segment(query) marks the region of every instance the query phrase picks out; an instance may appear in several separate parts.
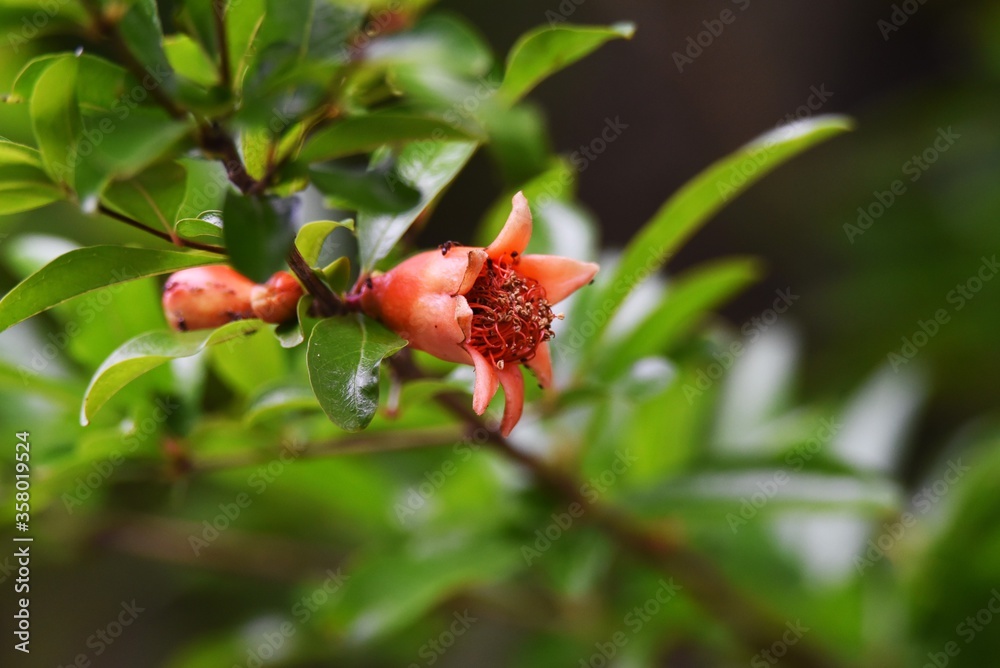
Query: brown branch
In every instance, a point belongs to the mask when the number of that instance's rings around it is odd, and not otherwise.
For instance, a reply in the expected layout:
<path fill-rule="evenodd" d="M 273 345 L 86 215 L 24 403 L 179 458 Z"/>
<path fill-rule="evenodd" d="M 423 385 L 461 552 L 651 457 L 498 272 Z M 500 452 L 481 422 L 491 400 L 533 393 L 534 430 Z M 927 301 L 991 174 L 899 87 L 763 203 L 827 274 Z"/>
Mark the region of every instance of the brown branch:
<path fill-rule="evenodd" d="M 228 90 L 231 86 L 232 82 L 232 75 L 228 49 L 228 44 L 225 21 L 225 13 L 227 0 L 213 0 L 213 13 L 215 32 L 217 45 L 220 55 L 219 71 L 220 70 L 221 85 Z"/>
<path fill-rule="evenodd" d="M 173 236 L 167 233 L 148 226 L 125 215 L 115 211 L 100 203 L 98 210 L 101 214 L 124 223 L 132 227 L 179 246 L 210 252 L 226 256 L 227 252 L 225 248 L 213 245 L 206 244 Z"/>
<path fill-rule="evenodd" d="M 583 492 L 584 484 L 572 475 L 516 447 L 497 431 L 488 428 L 483 420 L 472 410 L 466 397 L 452 393 L 441 393 L 436 398 L 439 404 L 466 424 L 469 429 L 486 433 L 488 442 L 501 454 L 525 467 L 551 496 L 568 505 L 579 504 L 584 510 L 583 517 L 652 567 L 677 580 L 683 588 L 684 593 L 728 627 L 734 636 L 751 655 L 778 642 L 786 630 L 785 625 L 772 611 L 766 609 L 730 583 L 724 573 L 706 557 L 690 548 L 677 538 L 646 526 L 627 513 L 606 503 L 588 499 Z M 788 647 L 788 652 L 783 659 L 785 665 L 801 668 L 837 668 L 841 664 L 807 640 Z M 426 377 L 404 352 L 389 359 L 400 378 L 414 380 Z"/>

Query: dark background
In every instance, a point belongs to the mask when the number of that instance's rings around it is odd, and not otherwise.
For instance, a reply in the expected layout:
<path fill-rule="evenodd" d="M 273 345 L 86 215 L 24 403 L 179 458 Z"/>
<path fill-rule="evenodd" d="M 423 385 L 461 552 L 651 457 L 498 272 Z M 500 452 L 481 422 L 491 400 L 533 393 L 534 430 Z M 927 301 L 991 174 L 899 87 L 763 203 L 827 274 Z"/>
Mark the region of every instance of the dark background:
<path fill-rule="evenodd" d="M 580 198 L 600 218 L 606 245 L 622 246 L 674 191 L 703 168 L 797 112 L 816 88 L 832 94 L 818 113 L 844 113 L 855 118 L 858 130 L 793 161 L 730 205 L 672 260 L 667 271 L 674 273 L 706 259 L 735 254 L 759 256 L 769 269 L 764 280 L 724 310 L 736 326 L 763 311 L 773 300 L 775 290 L 789 287 L 802 297 L 787 320 L 803 333 L 803 390 L 809 398 L 840 397 L 878 367 L 939 308 L 948 308 L 947 292 L 973 275 L 982 260 L 1000 249 L 996 75 L 1000 70 L 1000 9 L 995 2 L 903 2 L 916 12 L 886 37 L 878 21 L 891 21 L 895 3 L 858 0 L 663 2 L 595 0 L 540 3 L 518 0 L 496 4 L 446 0 L 439 7 L 459 12 L 481 28 L 498 53 L 504 53 L 527 27 L 547 22 L 564 8 L 569 22 L 602 24 L 622 20 L 635 21 L 639 27 L 632 42 L 615 42 L 541 86 L 531 97 L 546 113 L 557 152 L 569 154 L 598 136 L 606 120 L 618 118 L 630 127 L 580 174 Z M 947 434 L 995 405 L 1000 358 L 992 344 L 1000 285 L 988 284 L 906 367 L 917 367 L 930 379 L 930 397 L 907 467 L 909 478 L 918 475 Z M 457 238 L 495 196 L 498 178 L 486 154 L 480 154 L 443 203 L 435 224 L 450 229 L 442 238 Z M 872 227 L 851 243 L 842 226 L 858 221 L 857 206 L 867 207 L 898 178 L 908 189 Z M 950 127 L 962 137 L 914 184 L 903 171 L 904 163 L 931 146 L 939 130 Z M 681 73 L 673 57 L 726 9 L 736 17 Z"/>

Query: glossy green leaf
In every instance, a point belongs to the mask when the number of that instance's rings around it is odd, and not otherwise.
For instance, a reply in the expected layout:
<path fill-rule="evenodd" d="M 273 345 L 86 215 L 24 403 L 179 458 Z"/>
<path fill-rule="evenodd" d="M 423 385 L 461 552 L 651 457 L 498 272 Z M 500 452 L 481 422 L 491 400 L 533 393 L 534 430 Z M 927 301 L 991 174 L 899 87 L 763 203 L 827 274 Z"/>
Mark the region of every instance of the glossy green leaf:
<path fill-rule="evenodd" d="M 63 193 L 51 180 L 44 170 L 39 152 L 32 148 L 11 142 L 0 140 L 0 215 L 16 213 L 40 207 L 63 198 Z"/>
<path fill-rule="evenodd" d="M 74 187 L 76 163 L 79 158 L 75 151 L 82 131 L 82 125 L 76 94 L 77 60 L 67 55 L 52 60 L 39 75 L 30 98 L 30 113 L 34 135 L 38 143 L 45 170 L 54 181 Z"/>
<path fill-rule="evenodd" d="M 637 360 L 651 355 L 667 353 L 680 337 L 699 323 L 701 316 L 714 309 L 759 278 L 760 269 L 757 263 L 751 260 L 737 259 L 702 266 L 678 278 L 668 289 L 665 299 L 648 313 L 644 319 L 622 339 L 603 346 L 599 366 L 603 376 L 621 373 Z"/>
<path fill-rule="evenodd" d="M 544 79 L 586 56 L 608 41 L 621 38 L 630 39 L 635 31 L 634 24 L 621 23 L 605 27 L 564 25 L 541 27 L 528 33 L 518 40 L 508 56 L 504 80 L 497 94 L 498 98 L 508 105 L 513 105 Z"/>
<path fill-rule="evenodd" d="M 601 296 L 608 317 L 614 313 L 634 287 L 660 268 L 681 245 L 730 200 L 782 164 L 816 144 L 850 130 L 853 124 L 846 117 L 826 116 L 806 120 L 771 131 L 743 147 L 733 154 L 713 164 L 674 194 L 630 242 Z M 598 325 L 595 331 L 600 332 L 603 327 Z"/>
<path fill-rule="evenodd" d="M 417 188 L 421 194 L 420 202 L 413 208 L 398 214 L 381 214 L 365 211 L 359 211 L 357 229 L 362 273 L 369 273 L 379 261 L 389 253 L 417 218 L 441 193 L 448 184 L 455 178 L 471 157 L 478 145 L 468 142 L 420 142 L 407 146 L 400 155 L 396 166 L 406 182 Z"/>
<path fill-rule="evenodd" d="M 204 330 L 188 332 L 156 331 L 143 334 L 128 341 L 116 350 L 95 372 L 85 394 L 80 417 L 81 423 L 86 425 L 94 415 L 108 400 L 129 383 L 145 373 L 173 359 L 193 356 L 210 346 L 217 345 L 254 332 L 264 326 L 262 322 L 255 320 L 244 320 L 230 323 L 214 330 Z"/>
<path fill-rule="evenodd" d="M 346 431 L 358 431 L 365 428 L 373 418 L 378 407 L 379 384 L 379 370 L 382 360 L 405 347 L 406 342 L 374 321 L 358 317 L 348 316 L 323 319 L 315 326 L 309 339 L 307 352 L 310 383 L 323 409 L 332 421 Z"/>
<path fill-rule="evenodd" d="M 313 163 L 373 151 L 383 145 L 426 140 L 444 141 L 455 140 L 478 139 L 470 130 L 440 118 L 404 114 L 393 112 L 350 117 L 335 123 L 327 128 L 316 133 L 303 148 L 300 156 L 303 161 Z"/>
<path fill-rule="evenodd" d="M 293 199 L 247 197 L 231 191 L 227 194 L 223 210 L 224 235 L 232 266 L 241 273 L 259 283 L 263 283 L 275 272 L 285 267 L 285 258 L 295 240 L 291 219 L 297 201 Z"/>
<path fill-rule="evenodd" d="M 414 207 L 420 200 L 420 193 L 402 181 L 394 171 L 348 169 L 332 165 L 310 168 L 310 178 L 314 185 L 324 194 L 327 204 L 332 208 L 367 211 L 371 213 L 398 213 Z"/>
<path fill-rule="evenodd" d="M 314 266 L 318 263 L 323 244 L 332 231 L 338 228 L 354 229 L 354 220 L 339 221 L 314 221 L 306 224 L 298 231 L 295 241 L 296 246 L 303 257 L 310 266 Z"/>
<path fill-rule="evenodd" d="M 185 239 L 197 240 L 202 242 L 215 243 L 222 240 L 223 232 L 220 224 L 216 224 L 208 220 L 197 218 L 186 218 L 178 221 L 174 228 L 177 235 Z"/>
<path fill-rule="evenodd" d="M 209 87 L 218 83 L 218 74 L 216 66 L 200 44 L 186 35 L 180 34 L 170 36 L 164 40 L 164 47 L 166 56 L 171 66 L 177 74 L 203 86 Z M 205 5 L 211 6 L 209 2 L 204 2 Z"/>
<path fill-rule="evenodd" d="M 54 260 L 16 286 L 0 300 L 0 331 L 76 296 L 111 285 L 143 277 L 168 273 L 185 268 L 218 262 L 217 256 L 201 253 L 112 246 L 95 246 L 71 251 Z"/>

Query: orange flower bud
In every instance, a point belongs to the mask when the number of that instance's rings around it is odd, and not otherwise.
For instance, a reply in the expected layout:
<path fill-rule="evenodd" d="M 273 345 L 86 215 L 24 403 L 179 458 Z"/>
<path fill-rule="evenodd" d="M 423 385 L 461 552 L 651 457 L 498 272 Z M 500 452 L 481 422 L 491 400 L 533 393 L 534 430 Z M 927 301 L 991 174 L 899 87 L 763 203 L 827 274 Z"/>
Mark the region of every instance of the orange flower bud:
<path fill-rule="evenodd" d="M 256 317 L 268 323 L 280 323 L 291 319 L 295 314 L 298 301 L 303 294 L 303 290 L 297 279 L 287 272 L 281 271 L 276 273 L 263 285 L 257 285 L 251 290 L 250 297 L 252 309 Z"/>
<path fill-rule="evenodd" d="M 507 397 L 500 431 L 507 436 L 521 417 L 524 389 L 520 363 L 532 369 L 543 387 L 550 386 L 552 374 L 548 341 L 552 336 L 551 324 L 557 316 L 551 307 L 591 281 L 599 268 L 596 264 L 555 256 L 523 254 L 531 237 L 532 221 L 528 203 L 521 192 L 514 196 L 512 213 L 495 241 L 485 248 L 445 244 L 438 250 L 417 254 L 383 275 L 373 276 L 361 291 L 361 309 L 407 339 L 412 346 L 448 361 L 474 365 L 476 377 L 473 400 L 474 411 L 482 415 L 501 384 Z"/>
<path fill-rule="evenodd" d="M 256 285 L 250 280 L 224 264 L 187 269 L 174 273 L 165 284 L 162 302 L 167 319 L 171 327 L 179 331 L 214 328 L 230 322 L 254 317 L 250 297 L 251 291 Z"/>

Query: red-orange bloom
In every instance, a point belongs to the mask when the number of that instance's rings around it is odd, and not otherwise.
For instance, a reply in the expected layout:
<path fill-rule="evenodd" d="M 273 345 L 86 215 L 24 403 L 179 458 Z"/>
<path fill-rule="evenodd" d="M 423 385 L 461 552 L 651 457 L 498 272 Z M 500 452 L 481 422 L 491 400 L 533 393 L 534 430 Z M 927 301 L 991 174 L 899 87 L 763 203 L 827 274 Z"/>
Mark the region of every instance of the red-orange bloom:
<path fill-rule="evenodd" d="M 593 279 L 599 266 L 559 256 L 523 254 L 532 233 L 532 219 L 526 198 L 519 192 L 513 199 L 513 209 L 498 237 L 486 248 L 446 244 L 438 250 L 417 254 L 383 275 L 373 276 L 361 293 L 361 308 L 407 339 L 412 346 L 448 361 L 475 366 L 474 410 L 482 415 L 501 384 L 507 397 L 500 432 L 507 436 L 521 417 L 525 384 L 519 365 L 523 363 L 535 373 L 542 388 L 550 386 L 552 375 L 548 341 L 552 336 L 551 324 L 556 317 L 551 307 Z"/>

